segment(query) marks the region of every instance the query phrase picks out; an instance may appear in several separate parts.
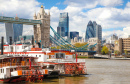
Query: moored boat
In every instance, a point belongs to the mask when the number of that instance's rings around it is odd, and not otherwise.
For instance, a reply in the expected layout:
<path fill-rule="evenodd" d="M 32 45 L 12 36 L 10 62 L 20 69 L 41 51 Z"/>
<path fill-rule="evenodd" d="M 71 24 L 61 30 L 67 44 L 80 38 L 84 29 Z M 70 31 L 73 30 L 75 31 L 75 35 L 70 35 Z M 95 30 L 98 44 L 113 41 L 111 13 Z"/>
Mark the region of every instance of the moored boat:
<path fill-rule="evenodd" d="M 0 58 L 0 81 L 6 82 L 10 82 L 25 81 L 34 81 L 43 79 L 44 75 L 45 74 L 49 74 L 45 72 L 47 71 L 45 70 L 43 70 L 37 62 L 36 63 L 37 57 L 20 56 L 3 56 L 1 57 Z"/>

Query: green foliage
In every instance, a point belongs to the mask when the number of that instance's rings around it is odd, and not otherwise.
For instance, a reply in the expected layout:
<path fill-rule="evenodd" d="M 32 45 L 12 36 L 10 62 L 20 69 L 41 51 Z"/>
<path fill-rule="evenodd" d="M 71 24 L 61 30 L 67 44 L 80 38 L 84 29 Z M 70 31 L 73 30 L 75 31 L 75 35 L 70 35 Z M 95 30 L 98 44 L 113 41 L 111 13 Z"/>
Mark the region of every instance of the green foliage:
<path fill-rule="evenodd" d="M 87 42 L 83 43 L 75 43 L 74 46 L 78 48 L 82 47 L 83 46 L 87 45 Z"/>
<path fill-rule="evenodd" d="M 51 49 L 56 49 L 56 47 L 51 47 Z"/>
<path fill-rule="evenodd" d="M 103 54 L 108 54 L 109 52 L 108 48 L 105 46 L 104 45 L 101 51 L 102 54 L 105 55 Z"/>
<path fill-rule="evenodd" d="M 117 50 L 115 50 L 114 53 L 116 55 L 120 55 L 120 52 Z"/>
<path fill-rule="evenodd" d="M 127 55 L 128 54 L 127 50 L 124 50 L 125 55 Z"/>
<path fill-rule="evenodd" d="M 61 49 L 61 47 L 59 46 L 57 46 L 56 49 Z"/>

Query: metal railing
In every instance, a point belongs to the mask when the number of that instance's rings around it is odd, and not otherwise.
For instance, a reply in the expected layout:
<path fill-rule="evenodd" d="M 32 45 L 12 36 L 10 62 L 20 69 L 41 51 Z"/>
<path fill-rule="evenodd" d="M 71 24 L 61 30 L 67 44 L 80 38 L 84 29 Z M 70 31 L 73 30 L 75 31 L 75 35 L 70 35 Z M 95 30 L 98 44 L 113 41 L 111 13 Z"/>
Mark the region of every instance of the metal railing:
<path fill-rule="evenodd" d="M 0 63 L 0 68 L 8 66 L 30 66 L 30 63 L 22 61 L 21 63 L 9 63 L 11 62 Z M 37 66 L 35 65 L 39 66 L 39 64 L 35 62 L 31 62 L 31 66 Z"/>

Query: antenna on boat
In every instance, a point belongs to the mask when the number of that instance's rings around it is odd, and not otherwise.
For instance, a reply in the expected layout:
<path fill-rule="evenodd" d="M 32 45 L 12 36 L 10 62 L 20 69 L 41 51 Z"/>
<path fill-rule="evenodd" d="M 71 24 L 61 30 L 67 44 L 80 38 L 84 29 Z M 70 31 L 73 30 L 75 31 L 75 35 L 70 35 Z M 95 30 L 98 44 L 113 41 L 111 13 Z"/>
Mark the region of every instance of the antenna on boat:
<path fill-rule="evenodd" d="M 12 45 L 12 37 L 9 37 L 10 41 L 9 45 Z"/>
<path fill-rule="evenodd" d="M 1 40 L 1 55 L 3 55 L 3 47 L 4 41 L 4 37 L 2 35 Z"/>

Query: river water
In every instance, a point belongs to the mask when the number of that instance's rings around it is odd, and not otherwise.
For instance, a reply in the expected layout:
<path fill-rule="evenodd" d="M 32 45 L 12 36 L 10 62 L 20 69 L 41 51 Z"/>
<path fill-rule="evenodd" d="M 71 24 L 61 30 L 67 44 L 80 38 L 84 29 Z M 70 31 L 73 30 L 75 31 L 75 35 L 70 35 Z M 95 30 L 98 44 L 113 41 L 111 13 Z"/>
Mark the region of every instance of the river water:
<path fill-rule="evenodd" d="M 43 82 L 32 83 L 35 84 L 130 84 L 130 60 L 120 60 L 104 59 L 86 59 L 86 62 L 87 72 L 89 75 L 78 77 L 64 77 L 57 79 L 47 79 L 43 80 Z M 27 83 L 25 84 L 29 84 L 31 83 Z M 21 84 L 23 84 L 22 82 Z"/>

